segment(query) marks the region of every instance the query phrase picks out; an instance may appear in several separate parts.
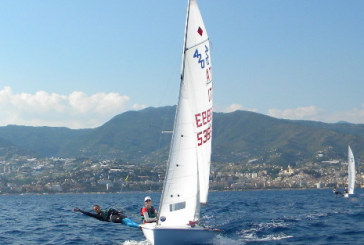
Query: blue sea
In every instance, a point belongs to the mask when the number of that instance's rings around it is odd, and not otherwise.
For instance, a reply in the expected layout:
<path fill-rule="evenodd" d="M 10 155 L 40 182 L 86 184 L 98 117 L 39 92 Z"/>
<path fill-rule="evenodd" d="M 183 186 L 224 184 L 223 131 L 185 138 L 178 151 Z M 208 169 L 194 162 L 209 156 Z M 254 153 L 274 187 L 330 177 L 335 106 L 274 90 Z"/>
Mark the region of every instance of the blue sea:
<path fill-rule="evenodd" d="M 219 228 L 224 231 L 216 237 L 213 244 L 224 244 L 228 245 L 243 244 L 364 244 L 364 190 L 358 188 L 355 195 L 349 198 L 337 197 L 329 190 L 273 190 L 226 192 L 211 192 L 209 198 L 209 205 L 202 208 L 202 220 L 205 225 Z M 0 244 L 135 244 L 148 245 L 140 229 L 127 227 L 121 224 L 102 222 L 90 217 L 71 211 L 75 206 L 85 210 L 91 210 L 92 204 L 99 204 L 102 208 L 111 207 L 124 209 L 130 218 L 139 223 L 139 211 L 146 194 L 152 197 L 154 206 L 158 208 L 160 193 L 118 193 L 116 194 L 70 194 L 48 195 L 6 195 L 0 196 Z"/>

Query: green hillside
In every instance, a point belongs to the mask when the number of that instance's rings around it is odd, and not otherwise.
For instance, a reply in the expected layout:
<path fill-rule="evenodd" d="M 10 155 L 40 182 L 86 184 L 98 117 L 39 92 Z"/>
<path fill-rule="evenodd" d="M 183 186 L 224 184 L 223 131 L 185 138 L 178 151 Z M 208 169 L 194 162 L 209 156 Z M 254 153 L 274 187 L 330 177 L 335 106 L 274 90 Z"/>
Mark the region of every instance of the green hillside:
<path fill-rule="evenodd" d="M 129 111 L 116 116 L 102 126 L 92 129 L 73 130 L 66 128 L 47 127 L 11 126 L 0 127 L 0 155 L 10 157 L 8 156 L 21 153 L 41 157 L 83 157 L 99 159 L 120 159 L 133 163 L 164 163 L 167 158 L 171 134 L 163 134 L 162 131 L 172 130 L 175 111 L 175 106 L 149 108 L 139 111 Z M 327 160 L 338 158 L 345 159 L 348 143 L 352 147 L 356 158 L 363 158 L 364 152 L 361 148 L 364 144 L 364 124 L 337 123 L 333 124 L 309 121 L 299 121 L 278 119 L 252 112 L 242 111 L 236 111 L 231 113 L 214 113 L 213 138 L 213 151 L 212 160 L 219 162 L 243 162 L 253 159 L 261 163 L 272 163 L 280 165 L 294 165 L 306 162 L 315 158 L 318 152 L 322 152 Z"/>

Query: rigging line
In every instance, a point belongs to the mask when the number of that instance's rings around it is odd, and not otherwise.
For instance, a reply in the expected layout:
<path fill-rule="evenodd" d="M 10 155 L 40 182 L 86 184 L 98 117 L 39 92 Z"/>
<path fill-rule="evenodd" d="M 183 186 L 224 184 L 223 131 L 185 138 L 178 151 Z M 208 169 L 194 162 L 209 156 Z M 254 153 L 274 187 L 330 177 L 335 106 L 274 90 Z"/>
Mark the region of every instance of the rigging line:
<path fill-rule="evenodd" d="M 129 217 L 133 217 L 140 220 L 141 217 L 135 214 L 128 211 L 125 211 L 125 212 L 128 216 Z"/>
<path fill-rule="evenodd" d="M 128 211 L 124 208 L 120 207 L 122 208 L 116 207 L 115 209 L 120 211 L 125 214 L 127 214 L 127 217 L 133 217 L 137 219 L 140 219 L 140 216 L 135 214 Z"/>
<path fill-rule="evenodd" d="M 191 49 L 204 43 L 210 40 L 209 39 L 208 37 L 207 39 L 196 44 L 190 47 L 186 48 L 185 47 L 185 52 Z"/>

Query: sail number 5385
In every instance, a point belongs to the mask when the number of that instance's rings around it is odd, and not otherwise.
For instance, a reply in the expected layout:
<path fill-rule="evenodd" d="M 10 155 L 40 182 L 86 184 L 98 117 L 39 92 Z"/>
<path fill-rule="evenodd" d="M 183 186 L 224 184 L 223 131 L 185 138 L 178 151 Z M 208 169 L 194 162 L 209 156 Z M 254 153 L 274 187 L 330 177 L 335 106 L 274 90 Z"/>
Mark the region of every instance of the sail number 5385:
<path fill-rule="evenodd" d="M 212 126 L 210 125 L 209 127 L 204 130 L 197 133 L 197 138 L 198 146 L 200 146 L 204 144 L 210 140 L 212 135 Z"/>

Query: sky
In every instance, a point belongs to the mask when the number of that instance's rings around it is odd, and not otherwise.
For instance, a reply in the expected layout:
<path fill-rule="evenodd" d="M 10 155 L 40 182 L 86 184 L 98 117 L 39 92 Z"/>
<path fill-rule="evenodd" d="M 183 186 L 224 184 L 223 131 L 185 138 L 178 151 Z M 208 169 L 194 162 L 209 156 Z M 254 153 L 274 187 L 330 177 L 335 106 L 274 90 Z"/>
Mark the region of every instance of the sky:
<path fill-rule="evenodd" d="M 0 5 L 0 126 L 10 125 L 43 126 L 76 128 L 94 128 L 100 126 L 118 114 L 131 110 L 172 105 L 177 103 L 180 76 L 186 8 L 186 0 L 133 1 L 111 0 L 104 1 L 94 0 L 1 0 Z M 247 110 L 279 118 L 299 120 L 311 120 L 332 123 L 343 121 L 364 125 L 364 1 L 350 0 L 199 0 L 198 2 L 211 42 L 211 54 L 214 82 L 214 112 L 231 112 L 235 110 Z"/>

